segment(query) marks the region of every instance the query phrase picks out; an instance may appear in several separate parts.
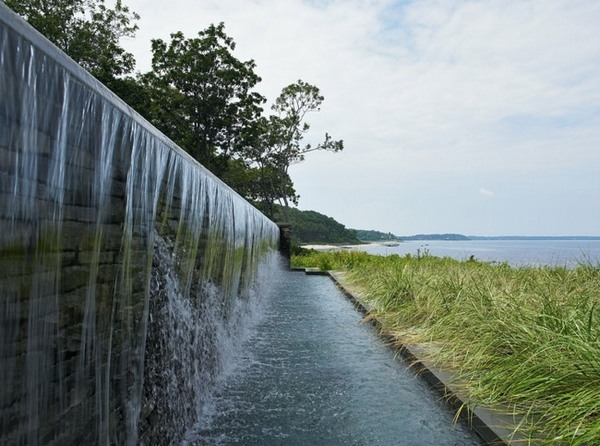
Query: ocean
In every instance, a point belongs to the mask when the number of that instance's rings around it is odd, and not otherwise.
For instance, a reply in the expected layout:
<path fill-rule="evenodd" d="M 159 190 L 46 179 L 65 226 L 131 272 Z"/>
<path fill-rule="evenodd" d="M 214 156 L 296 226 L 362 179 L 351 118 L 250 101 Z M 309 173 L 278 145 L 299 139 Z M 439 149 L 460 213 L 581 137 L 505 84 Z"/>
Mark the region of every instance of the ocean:
<path fill-rule="evenodd" d="M 427 254 L 439 257 L 449 257 L 461 260 L 472 258 L 480 261 L 501 263 L 505 262 L 513 266 L 541 266 L 546 265 L 572 268 L 581 264 L 585 264 L 600 267 L 600 240 L 468 240 L 462 241 L 428 240 L 426 241 L 410 241 L 400 242 L 398 246 L 385 246 L 381 244 L 375 244 L 363 245 L 355 248 L 374 254 L 383 255 L 397 254 L 402 256 L 408 254 L 415 256 Z"/>

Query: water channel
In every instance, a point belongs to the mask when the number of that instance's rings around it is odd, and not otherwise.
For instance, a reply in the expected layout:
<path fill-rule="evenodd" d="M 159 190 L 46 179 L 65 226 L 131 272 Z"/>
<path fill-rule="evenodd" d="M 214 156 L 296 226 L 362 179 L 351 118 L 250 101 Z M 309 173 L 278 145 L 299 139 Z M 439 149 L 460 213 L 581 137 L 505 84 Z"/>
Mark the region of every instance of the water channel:
<path fill-rule="evenodd" d="M 298 272 L 282 271 L 274 278 L 265 300 L 261 318 L 244 343 L 245 347 L 205 410 L 203 419 L 187 437 L 188 445 L 404 445 L 479 445 L 482 441 L 463 424 L 453 422 L 453 414 L 436 393 L 406 368 L 407 364 L 385 345 L 371 325 L 361 322 L 362 316 L 328 277 L 308 276 Z"/>

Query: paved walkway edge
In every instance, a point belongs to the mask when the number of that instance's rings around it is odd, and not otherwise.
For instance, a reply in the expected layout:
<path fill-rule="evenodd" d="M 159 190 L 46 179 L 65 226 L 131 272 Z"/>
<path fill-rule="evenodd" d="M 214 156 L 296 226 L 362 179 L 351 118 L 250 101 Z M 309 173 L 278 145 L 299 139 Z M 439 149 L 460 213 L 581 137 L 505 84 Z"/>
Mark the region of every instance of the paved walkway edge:
<path fill-rule="evenodd" d="M 442 395 L 445 401 L 455 410 L 460 410 L 460 416 L 466 418 L 470 427 L 484 440 L 485 444 L 496 446 L 510 445 L 515 446 L 531 444 L 527 438 L 518 434 L 513 434 L 515 428 L 519 423 L 519 419 L 493 408 L 479 406 L 468 409 L 466 396 L 452 383 L 452 373 L 434 366 L 421 358 L 417 346 L 404 345 L 400 347 L 396 347 L 398 351 L 410 364 L 410 369 L 423 378 Z M 295 271 L 303 272 L 308 275 L 316 275 L 329 276 L 362 314 L 366 315 L 370 314 L 370 310 L 361 299 L 346 288 L 343 282 L 343 273 L 332 271 L 324 271 L 317 268 L 294 268 Z M 381 329 L 381 322 L 375 318 L 369 319 L 376 327 Z M 382 333 L 380 335 L 390 341 L 395 339 Z"/>

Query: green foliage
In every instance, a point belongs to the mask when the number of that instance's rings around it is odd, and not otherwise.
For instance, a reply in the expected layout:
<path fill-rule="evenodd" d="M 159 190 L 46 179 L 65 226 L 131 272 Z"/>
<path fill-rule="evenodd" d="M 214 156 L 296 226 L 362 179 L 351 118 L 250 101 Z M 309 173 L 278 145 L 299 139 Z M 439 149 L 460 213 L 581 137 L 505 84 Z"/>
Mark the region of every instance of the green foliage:
<path fill-rule="evenodd" d="M 363 241 L 367 241 L 372 242 L 379 241 L 400 240 L 399 237 L 391 233 L 386 233 L 378 231 L 372 230 L 355 230 L 358 238 Z"/>
<path fill-rule="evenodd" d="M 334 141 L 327 133 L 322 143 L 315 146 L 301 144 L 309 126 L 304 120 L 306 114 L 318 110 L 324 99 L 318 88 L 301 80 L 284 88 L 272 107 L 275 114 L 268 117 L 262 116 L 265 98 L 254 90 L 261 79 L 255 72 L 254 60 L 242 61 L 234 57 L 235 41 L 225 33 L 225 24 L 211 25 L 193 38 L 186 38 L 182 32 L 171 33 L 170 40 L 152 39 L 152 71 L 131 77 L 135 62 L 132 54 L 126 52 L 119 44 L 121 37 L 134 37 L 139 16 L 117 0 L 112 8 L 107 7 L 104 0 L 5 0 L 6 4 L 106 85 L 162 132 L 247 199 L 253 202 L 269 217 L 275 218 L 276 202 L 284 205 L 286 221 L 289 203 L 297 204 L 299 198 L 288 171 L 291 164 L 302 161 L 306 153 L 317 150 L 339 151 L 343 149 L 343 141 Z"/>
<path fill-rule="evenodd" d="M 258 208 L 270 218 L 275 219 L 276 207 L 276 202 L 291 202 L 297 205 L 298 197 L 289 174 L 278 167 L 273 158 L 270 148 L 273 144 L 273 134 L 271 130 L 271 118 L 261 117 L 245 128 L 243 140 L 244 144 L 241 155 L 249 168 L 257 172 L 256 180 L 253 184 L 251 194 L 246 196 L 249 200 L 253 201 Z"/>
<path fill-rule="evenodd" d="M 197 38 L 188 39 L 180 32 L 172 34 L 170 43 L 158 39 L 152 40 L 153 60 L 153 71 L 137 78 L 147 92 L 147 97 L 136 96 L 133 100 L 140 105 L 144 116 L 163 132 L 247 199 L 253 202 L 269 217 L 275 218 L 275 204 L 280 201 L 286 210 L 290 203 L 297 204 L 298 198 L 288 171 L 290 164 L 302 161 L 306 153 L 316 150 L 340 151 L 343 147 L 342 141 L 334 141 L 326 134 L 324 142 L 315 147 L 299 145 L 309 126 L 304 120 L 305 113 L 317 110 L 323 100 L 318 88 L 302 81 L 284 88 L 272 108 L 278 115 L 267 117 L 261 116 L 264 97 L 252 90 L 261 79 L 254 73 L 254 60 L 243 62 L 234 57 L 235 42 L 226 34 L 222 23 L 216 26 L 212 25 L 199 33 Z"/>
<path fill-rule="evenodd" d="M 402 236 L 401 238 L 406 241 L 411 240 L 420 240 L 424 241 L 429 240 L 470 240 L 470 238 L 466 236 L 461 234 L 449 233 L 445 233 L 443 234 L 418 234 L 410 236 Z"/>
<path fill-rule="evenodd" d="M 112 9 L 106 6 L 104 0 L 5 0 L 6 5 L 22 16 L 33 26 L 78 63 L 101 81 L 109 86 L 122 75 L 132 72 L 135 65 L 134 57 L 120 46 L 119 40 L 123 37 L 133 37 L 138 28 L 136 22 L 140 17 L 117 0 Z"/>
<path fill-rule="evenodd" d="M 261 79 L 254 73 L 255 61 L 240 61 L 233 54 L 235 43 L 225 32 L 224 23 L 199 31 L 197 38 L 186 38 L 181 32 L 173 33 L 169 43 L 159 39 L 152 40 L 153 72 L 148 78 L 157 95 L 170 112 L 155 116 L 160 128 L 201 163 L 219 176 L 227 170 L 227 164 L 242 148 L 246 128 L 260 116 L 265 98 L 252 90 Z"/>
<path fill-rule="evenodd" d="M 372 262 L 377 258 L 362 251 L 355 250 L 323 252 L 312 250 L 306 250 L 298 254 L 294 254 L 292 258 L 292 266 L 299 268 L 317 267 L 326 263 L 330 267 L 323 270 L 350 271 Z"/>
<path fill-rule="evenodd" d="M 289 208 L 289 221 L 292 226 L 292 244 L 296 245 L 313 243 L 336 244 L 356 244 L 360 243 L 354 231 L 346 228 L 344 225 L 332 218 L 314 211 L 302 211 L 295 208 Z M 285 210 L 280 206 L 276 206 L 277 211 L 276 216 L 283 216 Z"/>
<path fill-rule="evenodd" d="M 313 249 L 309 249 L 296 245 L 292 245 L 291 248 L 291 255 L 294 256 L 306 256 L 311 255 L 316 253 L 317 251 Z"/>
<path fill-rule="evenodd" d="M 600 315 L 597 310 L 600 303 L 600 268 L 583 264 L 574 269 L 544 267 L 538 268 L 513 268 L 505 264 L 493 265 L 473 260 L 461 262 L 450 258 L 398 256 L 373 256 L 363 253 L 341 251 L 330 253 L 314 253 L 292 258 L 292 266 L 299 267 L 325 265 L 330 269 L 345 271 L 349 286 L 361 290 L 361 298 L 368 302 L 384 325 L 384 330 L 396 338 L 399 344 L 419 344 L 431 362 L 456 371 L 458 383 L 463 386 L 471 405 L 484 404 L 507 408 L 524 419 L 518 430 L 539 444 L 560 444 L 577 445 L 600 444 Z"/>
<path fill-rule="evenodd" d="M 317 87 L 300 80 L 284 88 L 272 107 L 276 114 L 263 121 L 264 136 L 258 149 L 249 153 L 249 158 L 260 166 L 271 165 L 275 172 L 270 174 L 269 181 L 264 183 L 265 188 L 271 189 L 270 195 L 276 197 L 282 201 L 284 213 L 283 219 L 289 222 L 289 199 L 295 202 L 298 197 L 290 194 L 289 169 L 290 165 L 303 161 L 307 153 L 319 150 L 324 150 L 335 152 L 343 150 L 343 140 L 335 141 L 326 133 L 323 142 L 315 146 L 302 144 L 302 139 L 311 126 L 305 121 L 306 113 L 318 111 L 324 98 Z"/>

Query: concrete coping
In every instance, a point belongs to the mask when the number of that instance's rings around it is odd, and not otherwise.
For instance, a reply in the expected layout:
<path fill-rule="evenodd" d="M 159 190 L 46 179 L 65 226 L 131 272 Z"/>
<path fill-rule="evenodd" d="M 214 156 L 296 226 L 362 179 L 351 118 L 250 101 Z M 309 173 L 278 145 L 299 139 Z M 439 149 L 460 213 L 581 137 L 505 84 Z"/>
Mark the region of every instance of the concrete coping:
<path fill-rule="evenodd" d="M 419 376 L 423 378 L 437 391 L 442 395 L 445 402 L 455 409 L 460 417 L 466 419 L 471 429 L 477 433 L 487 445 L 497 446 L 508 445 L 512 446 L 537 444 L 515 430 L 521 422 L 522 417 L 510 414 L 510 410 L 479 405 L 474 407 L 468 407 L 468 398 L 459 387 L 452 371 L 439 368 L 421 357 L 424 349 L 416 345 L 402 345 L 396 348 L 402 357 L 410 363 L 409 368 Z M 303 271 L 308 275 L 314 275 L 329 276 L 362 314 L 368 315 L 373 311 L 356 291 L 351 291 L 344 285 L 344 272 L 324 271 L 318 268 L 294 268 L 293 271 Z M 377 328 L 382 329 L 382 323 L 376 318 L 368 318 Z M 391 336 L 380 333 L 387 341 L 397 341 Z"/>

